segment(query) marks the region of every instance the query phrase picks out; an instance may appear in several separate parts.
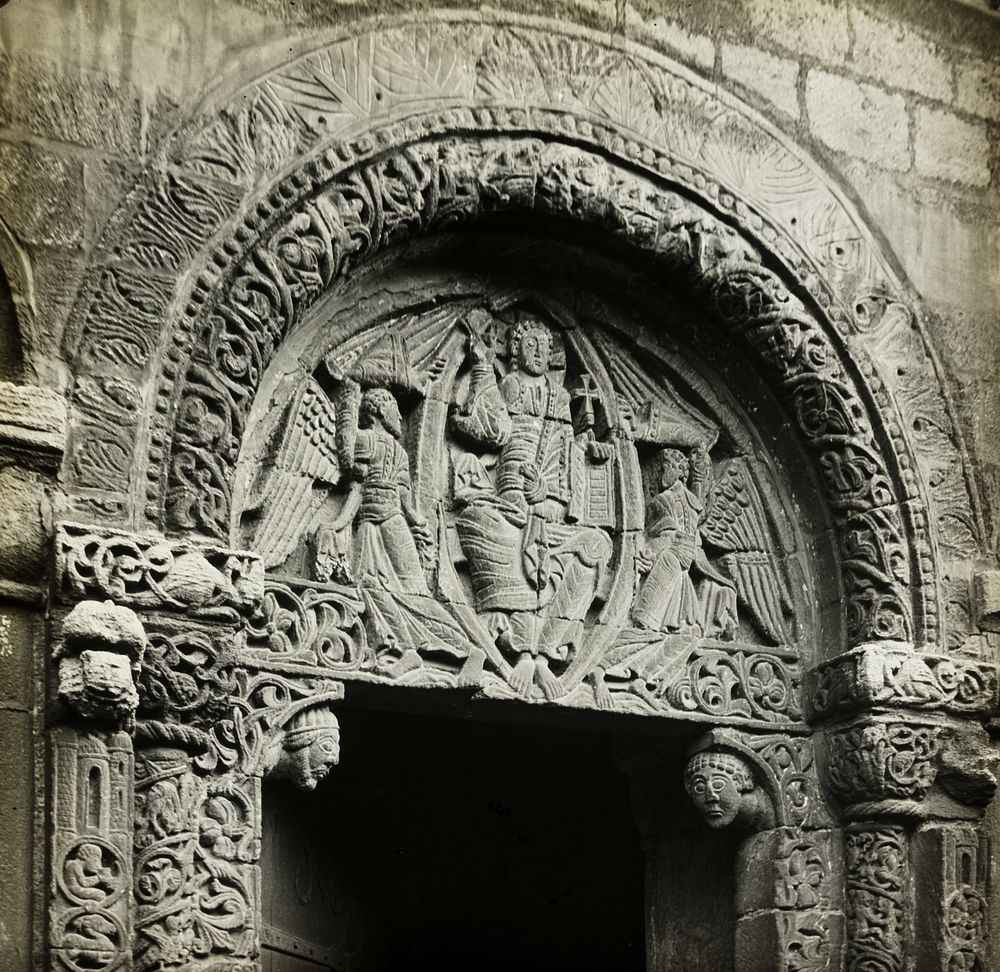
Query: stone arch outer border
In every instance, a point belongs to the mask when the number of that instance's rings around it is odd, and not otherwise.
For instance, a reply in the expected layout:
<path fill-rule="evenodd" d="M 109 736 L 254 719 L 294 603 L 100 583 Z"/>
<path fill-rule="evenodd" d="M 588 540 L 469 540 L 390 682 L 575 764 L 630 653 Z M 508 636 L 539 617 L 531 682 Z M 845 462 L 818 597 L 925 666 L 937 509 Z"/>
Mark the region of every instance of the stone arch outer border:
<path fill-rule="evenodd" d="M 920 330 L 912 299 L 860 220 L 808 162 L 809 177 L 835 200 L 838 214 L 862 236 L 864 270 L 842 271 L 823 259 L 783 221 L 762 211 L 713 168 L 686 159 L 612 113 L 599 118 L 559 92 L 574 89 L 573 79 L 549 76 L 543 104 L 528 98 L 506 108 L 497 97 L 478 105 L 416 83 L 408 108 L 397 103 L 388 114 L 358 120 L 357 129 L 265 158 L 266 139 L 281 134 L 286 117 L 278 109 L 253 132 L 244 125 L 257 81 L 239 90 L 212 114 L 178 130 L 111 221 L 78 304 L 79 327 L 66 337 L 67 358 L 74 364 L 73 443 L 66 463 L 69 509 L 82 519 L 110 524 L 161 528 L 170 447 L 186 445 L 171 431 L 184 406 L 191 351 L 205 332 L 196 330 L 215 287 L 233 278 L 241 261 L 268 256 L 280 219 L 312 192 L 314 179 L 328 187 L 348 170 L 408 157 L 403 145 L 425 141 L 440 148 L 451 136 L 467 148 L 491 137 L 524 139 L 605 168 L 623 186 L 657 185 L 662 198 L 682 199 L 695 215 L 686 232 L 705 261 L 687 260 L 689 282 L 749 344 L 778 321 L 793 322 L 834 356 L 837 381 L 814 381 L 812 389 L 846 391 L 847 419 L 862 418 L 863 434 L 855 443 L 872 449 L 888 488 L 885 505 L 842 509 L 842 535 L 851 536 L 850 524 L 880 510 L 900 517 L 890 525 L 899 542 L 892 594 L 914 616 L 906 640 L 930 646 L 942 639 L 935 580 L 941 549 L 923 508 L 930 499 L 939 535 L 943 507 L 951 500 L 977 523 L 975 488 L 964 480 L 935 486 L 918 460 L 942 441 L 904 430 L 892 400 L 920 394 L 884 380 L 865 335 L 877 331 L 893 308 L 902 308 L 906 329 Z M 930 375 L 949 456 L 961 470 L 965 455 L 947 438 L 955 432 L 931 352 L 919 344 L 920 376 Z M 248 758 L 260 748 L 253 739 L 237 745 L 234 768 L 221 782 L 251 796 L 258 791 L 261 768 Z M 659 214 L 654 220 L 624 219 L 611 235 L 655 248 L 675 232 Z M 247 819 L 247 850 L 231 873 L 242 886 L 252 927 L 257 873 L 252 846 L 261 821 Z M 708 86 L 685 70 L 627 44 L 603 44 L 603 48 L 659 68 L 708 98 Z M 258 684 L 268 699 L 278 678 L 287 692 L 314 696 L 318 686 L 249 670 L 239 699 L 251 700 Z M 217 639 L 238 665 L 239 630 L 226 621 Z M 578 216 L 607 224 L 608 208 L 594 210 L 595 193 L 584 192 Z M 877 525 L 853 536 L 877 557 L 886 550 Z M 86 463 L 113 474 L 110 489 L 81 483 Z M 228 145 L 238 157 L 229 176 L 205 160 Z M 101 451 L 101 429 L 121 421 L 123 432 L 113 452 Z M 242 553 L 207 548 L 206 556 L 224 568 Z M 561 31 L 553 25 L 545 27 L 593 48 L 602 46 L 584 31 Z M 780 365 L 779 342 L 768 352 L 757 348 L 765 371 Z M 170 751 L 179 775 L 189 773 L 190 753 Z M 745 110 L 742 117 L 780 142 L 771 125 Z M 302 63 L 326 50 L 319 44 L 291 64 Z M 197 854 L 197 827 L 183 837 Z M 100 589 L 92 595 L 122 597 L 124 592 Z M 163 539 L 154 534 L 141 542 L 156 547 Z M 169 638 L 187 637 L 170 622 Z M 650 201 L 640 193 L 629 212 Z M 527 19 L 517 18 L 518 30 L 533 29 Z M 851 634 L 852 644 L 869 636 L 861 630 Z M 270 706 L 262 707 L 261 718 L 270 725 Z M 198 529 L 185 530 L 199 547 Z M 402 20 L 387 32 L 409 29 Z M 790 157 L 803 160 L 785 141 Z M 364 33 L 359 23 L 347 32 Z"/>
<path fill-rule="evenodd" d="M 924 641 L 937 624 L 933 574 L 922 575 L 929 541 L 923 506 L 900 427 L 879 414 L 871 369 L 866 375 L 838 344 L 838 310 L 817 277 L 796 266 L 774 231 L 762 224 L 752 243 L 691 199 L 667 189 L 671 161 L 565 115 L 529 119 L 519 108 L 475 113 L 461 110 L 422 116 L 373 131 L 339 153 L 327 151 L 280 181 L 213 261 L 216 277 L 200 277 L 165 354 L 164 377 L 157 389 L 150 453 L 147 518 L 170 529 L 191 528 L 224 542 L 231 512 L 226 492 L 256 385 L 283 338 L 319 294 L 371 256 L 410 237 L 499 212 L 534 212 L 598 225 L 637 250 L 650 253 L 702 295 L 725 327 L 740 335 L 765 373 L 777 380 L 786 405 L 817 458 L 838 533 L 851 643 L 881 638 Z M 170 519 L 172 505 L 199 506 L 190 494 L 200 482 L 214 493 L 212 518 Z M 740 220 L 741 204 L 721 192 L 714 209 Z M 217 439 L 204 439 L 204 418 L 209 412 L 226 427 Z M 766 264 L 786 256 L 783 269 L 801 298 Z M 579 142 L 612 146 L 581 150 Z M 494 135 L 527 130 L 528 136 Z M 744 210 L 743 223 L 757 222 Z"/>
<path fill-rule="evenodd" d="M 697 197 L 726 220 L 755 236 L 766 260 L 818 316 L 832 343 L 844 355 L 864 409 L 874 416 L 868 440 L 889 457 L 890 497 L 871 507 L 896 520 L 887 533 L 903 540 L 896 549 L 876 541 L 883 564 L 880 580 L 913 591 L 913 623 L 902 639 L 931 646 L 945 642 L 942 604 L 953 592 L 937 588 L 941 567 L 978 557 L 981 531 L 974 484 L 963 477 L 965 457 L 927 345 L 917 340 L 920 364 L 902 385 L 877 366 L 867 338 L 891 317 L 904 319 L 904 339 L 921 330 L 912 298 L 840 191 L 768 121 L 677 64 L 637 45 L 524 17 L 491 24 L 487 16 L 448 13 L 438 27 L 477 35 L 484 50 L 490 38 L 510 35 L 532 48 L 539 90 L 524 93 L 525 107 L 505 109 L 493 98 L 479 108 L 457 99 L 430 75 L 395 90 L 380 109 L 371 100 L 347 128 L 365 133 L 355 139 L 291 135 L 283 147 L 275 144 L 292 108 L 275 102 L 278 83 L 351 43 L 359 57 L 370 57 L 373 47 L 420 32 L 409 19 L 352 23 L 334 34 L 300 43 L 298 54 L 241 88 L 224 92 L 162 144 L 156 162 L 112 218 L 78 302 L 79 327 L 66 335 L 67 358 L 76 362 L 72 460 L 67 469 L 71 507 L 77 518 L 129 525 L 158 524 L 165 490 L 155 471 L 168 445 L 162 422 L 177 401 L 161 391 L 143 406 L 144 386 L 164 372 L 168 384 L 178 379 L 187 350 L 172 331 L 193 323 L 209 289 L 249 247 L 270 212 L 287 200 L 290 185 L 318 166 L 348 164 L 429 131 L 426 123 L 411 132 L 415 117 L 438 114 L 438 138 L 448 129 L 565 138 Z M 616 118 L 619 108 L 584 109 L 576 77 L 555 52 L 551 65 L 532 32 L 540 26 L 563 42 L 612 58 L 614 69 L 632 86 L 659 73 L 674 100 L 700 99 L 767 139 L 773 165 L 797 165 L 796 176 L 806 181 L 804 211 L 771 201 L 762 210 L 729 179 L 718 179 L 726 165 L 662 147 L 667 135 L 650 117 Z M 94 405 L 94 387 L 114 360 L 132 374 L 123 387 L 130 406 L 111 416 L 123 429 L 113 442 L 106 434 L 108 410 Z M 850 238 L 862 254 L 847 268 L 820 250 L 819 239 Z M 908 432 L 894 408 L 894 397 L 934 415 L 919 431 Z M 943 520 L 950 515 L 970 537 L 944 551 L 939 548 Z M 804 228 L 822 207 L 822 224 L 811 239 Z M 970 632 L 967 604 L 956 636 L 959 642 Z M 948 472 L 929 479 L 928 455 Z M 460 92 L 475 101 L 489 85 L 477 76 L 475 93 Z M 872 637 L 857 624 L 852 644 Z M 855 540 L 871 546 L 872 532 L 864 529 Z M 416 116 L 402 117 L 410 104 L 421 106 Z M 932 375 L 933 402 L 926 395 L 928 375 Z M 114 321 L 111 343 L 102 333 Z M 288 175 L 290 164 L 299 164 L 298 175 Z"/>

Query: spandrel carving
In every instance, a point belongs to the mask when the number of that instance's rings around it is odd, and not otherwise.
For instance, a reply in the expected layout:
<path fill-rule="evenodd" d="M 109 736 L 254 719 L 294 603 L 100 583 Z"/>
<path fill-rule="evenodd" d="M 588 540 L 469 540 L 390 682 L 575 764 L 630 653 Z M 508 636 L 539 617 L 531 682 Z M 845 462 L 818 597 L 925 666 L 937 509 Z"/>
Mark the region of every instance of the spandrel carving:
<path fill-rule="evenodd" d="M 259 552 L 268 574 L 267 592 L 250 624 L 248 645 L 253 657 L 359 678 L 479 689 L 491 695 L 646 713 L 676 713 L 781 723 L 800 719 L 797 631 L 784 556 L 760 482 L 761 470 L 720 437 L 719 422 L 686 398 L 646 354 L 634 351 L 614 332 L 551 297 L 528 290 L 452 292 L 434 306 L 401 304 L 376 323 L 344 326 L 310 375 L 298 380 L 277 419 L 266 419 L 247 458 L 239 544 Z"/>

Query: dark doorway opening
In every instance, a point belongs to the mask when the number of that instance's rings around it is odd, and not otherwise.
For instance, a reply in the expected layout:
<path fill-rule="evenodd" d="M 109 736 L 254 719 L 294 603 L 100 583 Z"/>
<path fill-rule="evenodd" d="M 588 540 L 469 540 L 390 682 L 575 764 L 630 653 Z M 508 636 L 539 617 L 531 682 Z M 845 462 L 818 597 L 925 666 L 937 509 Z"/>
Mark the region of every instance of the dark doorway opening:
<path fill-rule="evenodd" d="M 304 972 L 327 968 L 383 971 L 490 972 L 494 970 L 644 970 L 643 861 L 630 809 L 628 779 L 614 767 L 614 740 L 599 734 L 360 710 L 342 710 L 343 747 L 341 764 L 318 792 L 307 797 L 281 784 L 264 788 L 263 895 L 265 972 Z"/>

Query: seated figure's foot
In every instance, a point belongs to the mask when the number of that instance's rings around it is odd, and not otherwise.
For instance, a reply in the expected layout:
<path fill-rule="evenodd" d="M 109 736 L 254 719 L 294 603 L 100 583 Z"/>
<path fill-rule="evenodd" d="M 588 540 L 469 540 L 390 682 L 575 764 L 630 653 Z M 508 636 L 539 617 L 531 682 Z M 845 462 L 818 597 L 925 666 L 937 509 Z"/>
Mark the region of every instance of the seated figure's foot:
<path fill-rule="evenodd" d="M 534 659 L 528 653 L 523 653 L 519 658 L 511 674 L 509 682 L 513 690 L 524 697 L 529 697 L 532 689 L 535 669 Z"/>
<path fill-rule="evenodd" d="M 590 678 L 592 685 L 596 704 L 599 709 L 605 710 L 609 710 L 613 708 L 613 702 L 612 697 L 605 680 L 605 676 L 603 670 L 597 669 L 591 674 Z"/>
<path fill-rule="evenodd" d="M 475 687 L 481 684 L 486 654 L 481 648 L 473 647 L 465 660 L 457 678 L 457 684 L 461 687 Z"/>
<path fill-rule="evenodd" d="M 549 700 L 557 698 L 563 695 L 565 691 L 555 674 L 549 668 L 547 660 L 542 657 L 538 657 L 535 662 L 535 671 L 538 682 L 541 687 L 544 694 Z"/>
<path fill-rule="evenodd" d="M 388 669 L 387 674 L 393 677 L 398 677 L 410 671 L 420 667 L 424 662 L 416 650 L 411 648 L 405 651 L 398 661 Z"/>

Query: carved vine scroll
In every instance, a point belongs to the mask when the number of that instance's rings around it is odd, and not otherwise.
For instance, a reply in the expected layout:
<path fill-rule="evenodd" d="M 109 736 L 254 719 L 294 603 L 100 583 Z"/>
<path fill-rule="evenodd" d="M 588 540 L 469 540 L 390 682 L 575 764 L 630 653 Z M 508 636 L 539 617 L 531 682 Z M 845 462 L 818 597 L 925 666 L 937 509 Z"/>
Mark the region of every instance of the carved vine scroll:
<path fill-rule="evenodd" d="M 328 176 L 317 173 L 310 182 L 319 192 L 300 204 L 271 208 L 259 243 L 226 267 L 224 287 L 198 295 L 197 325 L 188 330 L 182 354 L 191 355 L 175 408 L 173 430 L 163 430 L 160 449 L 171 452 L 166 482 L 160 477 L 156 502 L 165 502 L 172 529 L 194 529 L 220 539 L 228 537 L 232 513 L 231 476 L 254 390 L 281 340 L 333 281 L 385 247 L 406 237 L 507 210 L 528 209 L 540 215 L 597 223 L 622 240 L 652 251 L 686 278 L 725 324 L 739 334 L 770 376 L 816 456 L 827 496 L 838 522 L 851 638 L 911 639 L 916 631 L 906 588 L 914 578 L 906 536 L 919 525 L 920 514 L 905 503 L 878 449 L 864 406 L 839 359 L 839 352 L 805 306 L 762 261 L 760 252 L 724 224 L 645 176 L 617 168 L 579 149 L 543 139 L 482 139 L 413 145 L 387 160 L 360 165 L 332 180 L 339 163 L 326 160 Z M 301 196 L 304 186 L 290 186 L 293 197 Z M 204 340 L 190 343 L 196 328 Z"/>

